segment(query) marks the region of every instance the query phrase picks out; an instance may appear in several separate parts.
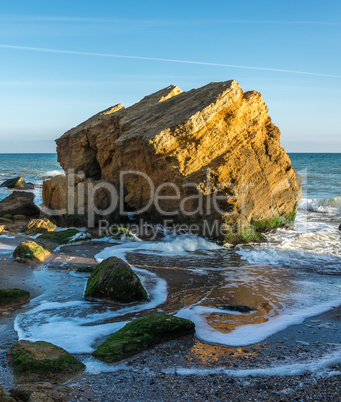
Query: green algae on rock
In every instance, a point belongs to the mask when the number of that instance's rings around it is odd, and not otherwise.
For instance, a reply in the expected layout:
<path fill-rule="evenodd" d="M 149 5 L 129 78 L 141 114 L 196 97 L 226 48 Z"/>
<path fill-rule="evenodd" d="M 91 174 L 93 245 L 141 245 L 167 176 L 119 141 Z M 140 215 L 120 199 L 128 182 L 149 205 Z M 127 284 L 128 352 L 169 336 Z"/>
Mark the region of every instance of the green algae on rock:
<path fill-rule="evenodd" d="M 27 227 L 25 231 L 25 234 L 30 236 L 34 236 L 40 233 L 52 232 L 56 229 L 56 225 L 46 218 L 42 219 L 33 219 L 29 222 Z"/>
<path fill-rule="evenodd" d="M 9 179 L 4 182 L 0 185 L 0 187 L 6 187 L 10 189 L 27 190 L 34 189 L 34 184 L 32 183 L 28 183 L 22 178 L 24 177 L 14 177 L 16 178 Z"/>
<path fill-rule="evenodd" d="M 110 229 L 110 234 L 112 238 L 116 239 L 125 240 L 140 241 L 142 240 L 138 237 L 131 231 L 129 229 L 122 226 L 120 227 L 114 227 Z"/>
<path fill-rule="evenodd" d="M 89 240 L 91 239 L 91 235 L 87 233 L 78 230 L 78 229 L 70 228 L 72 229 L 60 230 L 62 231 L 47 232 L 39 236 L 38 239 L 41 240 L 48 241 L 62 245 L 63 244 L 73 243 L 75 242 Z"/>
<path fill-rule="evenodd" d="M 109 258 L 101 262 L 93 272 L 88 280 L 85 292 L 84 299 L 102 299 L 127 303 L 135 301 L 145 301 L 149 299 L 147 293 L 138 277 L 127 263 L 119 258 L 115 257 L 109 257 Z"/>
<path fill-rule="evenodd" d="M 13 253 L 13 257 L 20 262 L 26 263 L 35 262 L 39 262 L 44 261 L 45 258 L 51 254 L 46 250 L 35 242 L 33 241 L 26 241 L 19 244 L 16 248 Z"/>
<path fill-rule="evenodd" d="M 254 227 L 251 225 L 249 226 L 240 228 L 236 228 L 229 231 L 224 237 L 224 243 L 227 243 L 232 245 L 241 244 L 252 243 L 250 242 L 258 243 L 266 241 L 266 240 L 265 236 L 261 233 L 257 232 Z"/>
<path fill-rule="evenodd" d="M 195 330 L 195 324 L 189 320 L 170 315 L 162 314 L 160 315 L 151 315 L 137 319 L 127 324 L 122 328 L 113 334 L 98 347 L 92 354 L 98 359 L 110 363 L 119 361 L 134 355 L 159 343 L 181 337 L 187 335 L 194 334 Z"/>
<path fill-rule="evenodd" d="M 53 382 L 62 383 L 83 372 L 85 368 L 85 365 L 63 349 L 50 343 L 42 341 L 33 342 L 25 341 L 19 341 L 11 347 L 7 353 L 7 360 L 14 374 L 15 380 L 17 382 L 52 381 Z"/>
<path fill-rule="evenodd" d="M 30 294 L 28 291 L 16 288 L 9 288 L 7 289 L 0 289 L 0 307 L 5 306 L 10 306 L 23 304 L 29 302 L 30 298 Z"/>
<path fill-rule="evenodd" d="M 84 267 L 80 267 L 76 269 L 76 272 L 79 273 L 91 273 L 95 270 L 96 266 L 82 266 Z"/>

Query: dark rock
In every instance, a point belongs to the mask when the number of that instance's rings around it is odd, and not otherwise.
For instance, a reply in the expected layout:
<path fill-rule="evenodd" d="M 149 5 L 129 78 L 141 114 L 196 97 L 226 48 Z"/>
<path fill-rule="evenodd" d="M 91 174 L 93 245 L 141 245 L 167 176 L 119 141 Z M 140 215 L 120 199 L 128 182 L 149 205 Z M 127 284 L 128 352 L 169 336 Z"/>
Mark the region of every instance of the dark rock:
<path fill-rule="evenodd" d="M 7 289 L 0 289 L 0 306 L 11 306 L 23 304 L 29 302 L 30 298 L 30 294 L 28 291 L 20 289 L 14 288 L 9 288 Z"/>
<path fill-rule="evenodd" d="M 0 202 L 0 217 L 4 217 L 6 215 L 23 215 L 27 217 L 34 218 L 38 218 L 40 214 L 40 210 L 34 203 L 34 199 L 35 195 L 32 193 L 27 193 L 20 191 L 14 191 L 13 193 L 1 201 Z"/>
<path fill-rule="evenodd" d="M 85 267 L 81 267 L 77 268 L 76 272 L 79 273 L 91 273 L 95 270 L 96 266 L 83 266 Z"/>
<path fill-rule="evenodd" d="M 235 311 L 243 313 L 246 313 L 257 310 L 255 308 L 243 305 L 220 305 L 222 306 L 217 306 L 218 309 L 224 310 Z"/>
<path fill-rule="evenodd" d="M 10 390 L 10 394 L 17 400 L 26 402 L 26 401 L 30 402 L 34 401 L 35 402 L 51 402 L 49 401 L 58 402 L 65 402 L 70 400 L 67 394 L 71 393 L 72 389 L 68 387 L 64 386 L 57 385 L 53 385 L 49 383 L 42 383 L 38 384 L 19 384 L 14 387 Z"/>
<path fill-rule="evenodd" d="M 52 232 L 47 232 L 43 234 L 38 237 L 38 240 L 42 241 L 46 241 L 59 244 L 65 244 L 86 240 L 90 240 L 91 236 L 87 233 L 80 231 L 76 229 L 66 229 L 68 230 L 64 230 Z"/>
<path fill-rule="evenodd" d="M 50 343 L 42 341 L 33 342 L 23 341 L 19 341 L 11 347 L 7 354 L 7 360 L 14 374 L 15 381 L 21 383 L 43 381 L 50 381 L 56 383 L 64 382 L 83 372 L 85 368 L 85 365 L 63 349 Z"/>
<path fill-rule="evenodd" d="M 26 183 L 23 177 L 14 177 L 16 178 L 9 179 L 4 182 L 0 185 L 0 187 L 6 187 L 10 189 L 27 190 L 34 189 L 35 187 L 33 183 Z"/>
<path fill-rule="evenodd" d="M 128 264 L 119 258 L 115 257 L 111 257 L 101 262 L 93 272 L 88 280 L 86 290 L 84 295 L 86 299 L 102 299 L 127 303 L 135 301 L 143 301 L 148 300 L 148 295 L 140 281 L 139 277 L 136 275 Z"/>
<path fill-rule="evenodd" d="M 189 320 L 169 315 L 163 314 L 161 315 L 152 315 L 137 319 L 127 324 L 121 329 L 112 335 L 97 348 L 92 354 L 97 358 L 108 363 L 119 361 L 134 355 L 159 343 L 187 335 L 194 334 L 195 330 L 195 324 Z"/>
<path fill-rule="evenodd" d="M 15 399 L 14 399 L 5 393 L 2 387 L 0 385 L 0 401 L 3 402 L 15 402 Z"/>
<path fill-rule="evenodd" d="M 1 187 L 6 187 L 10 189 L 19 188 L 20 188 L 26 184 L 25 179 L 24 181 L 23 177 L 14 177 L 16 178 L 9 179 L 5 181 L 1 184 Z"/>

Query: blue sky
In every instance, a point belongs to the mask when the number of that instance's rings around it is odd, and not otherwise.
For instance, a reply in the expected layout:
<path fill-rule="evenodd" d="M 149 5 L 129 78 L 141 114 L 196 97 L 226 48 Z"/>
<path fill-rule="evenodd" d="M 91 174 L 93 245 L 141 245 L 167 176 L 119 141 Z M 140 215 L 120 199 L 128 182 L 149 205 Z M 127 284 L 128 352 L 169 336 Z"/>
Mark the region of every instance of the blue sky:
<path fill-rule="evenodd" d="M 71 1 L 1 1 L 0 21 L 0 152 L 55 152 L 54 140 L 68 130 L 101 110 L 118 103 L 129 106 L 148 94 L 171 84 L 178 85 L 183 90 L 199 87 L 213 81 L 237 80 L 245 91 L 253 89 L 261 92 L 274 122 L 282 130 L 282 144 L 288 152 L 341 152 L 341 2 L 337 0 L 324 2 L 312 0 L 278 2 L 270 1 L 170 1 Z M 133 56 L 138 58 L 107 57 L 99 54 Z M 167 59 L 183 61 L 177 62 L 150 59 Z M 194 65 L 185 61 L 203 62 Z"/>

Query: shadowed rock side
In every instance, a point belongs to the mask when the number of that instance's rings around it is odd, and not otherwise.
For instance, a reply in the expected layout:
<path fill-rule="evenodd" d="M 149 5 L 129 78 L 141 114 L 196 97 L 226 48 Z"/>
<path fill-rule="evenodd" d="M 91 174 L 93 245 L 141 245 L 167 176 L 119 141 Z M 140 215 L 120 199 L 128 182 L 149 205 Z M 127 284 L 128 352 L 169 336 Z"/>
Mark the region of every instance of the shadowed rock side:
<path fill-rule="evenodd" d="M 19 341 L 11 347 L 7 353 L 7 359 L 14 373 L 15 381 L 20 383 L 40 381 L 64 382 L 83 372 L 86 366 L 63 349 L 50 343 L 42 341 L 33 342 L 23 341 Z"/>
<path fill-rule="evenodd" d="M 115 257 L 109 257 L 109 258 L 101 262 L 93 272 L 88 280 L 84 296 L 86 300 L 96 299 L 100 299 L 129 303 L 135 301 L 145 301 L 149 299 L 147 293 L 138 277 L 127 263 L 119 258 Z"/>
<path fill-rule="evenodd" d="M 178 87 L 171 86 L 145 98 L 138 103 L 126 109 L 119 105 L 100 113 L 64 134 L 57 142 L 58 159 L 65 170 L 72 168 L 76 172 L 83 171 L 86 179 L 78 179 L 75 184 L 75 190 L 81 180 L 86 184 L 102 179 L 113 183 L 119 189 L 121 171 L 139 171 L 148 175 L 156 188 L 167 182 L 173 183 L 180 189 L 180 196 L 160 202 L 163 211 L 174 213 L 166 217 L 177 223 L 193 222 L 202 227 L 204 219 L 210 224 L 216 221 L 238 227 L 247 227 L 251 222 L 260 231 L 283 225 L 285 219 L 294 220 L 296 206 L 300 199 L 301 180 L 292 167 L 289 157 L 280 145 L 280 131 L 272 122 L 260 93 L 255 91 L 244 92 L 234 79 L 226 82 L 212 83 L 201 88 L 182 93 Z M 137 210 L 146 205 L 150 198 L 150 185 L 144 177 L 131 174 L 125 176 L 123 185 L 125 203 L 131 210 Z M 44 182 L 43 194 L 45 206 L 57 209 L 65 208 L 67 200 L 65 193 L 66 178 L 59 176 Z M 166 214 L 156 208 L 154 201 L 143 216 L 151 222 L 161 222 Z M 198 207 L 198 197 L 190 197 L 198 194 L 198 187 L 204 199 L 203 208 L 190 216 L 183 211 L 196 211 Z M 175 196 L 174 188 L 164 185 L 159 194 L 163 196 Z M 217 199 L 217 207 L 207 201 L 215 194 L 226 198 Z M 99 200 L 100 207 L 107 202 L 103 196 Z"/>
<path fill-rule="evenodd" d="M 112 335 L 99 346 L 93 353 L 95 357 L 108 363 L 119 361 L 134 355 L 159 343 L 175 339 L 187 335 L 192 335 L 195 331 L 195 324 L 189 320 L 164 314 L 152 315 L 136 319 L 126 325 Z"/>

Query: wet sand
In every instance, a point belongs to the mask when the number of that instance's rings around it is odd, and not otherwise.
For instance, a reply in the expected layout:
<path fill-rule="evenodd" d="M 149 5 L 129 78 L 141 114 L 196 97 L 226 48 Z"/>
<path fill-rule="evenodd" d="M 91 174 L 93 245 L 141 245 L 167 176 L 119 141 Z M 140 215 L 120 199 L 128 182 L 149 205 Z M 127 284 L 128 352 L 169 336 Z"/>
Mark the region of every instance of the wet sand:
<path fill-rule="evenodd" d="M 301 375 L 268 375 L 274 373 L 268 372 L 258 375 L 240 377 L 240 370 L 261 369 L 304 363 L 309 370 L 309 361 L 333 352 L 339 348 L 341 337 L 341 308 L 336 308 L 328 312 L 305 320 L 302 324 L 292 326 L 254 345 L 242 347 L 230 347 L 204 342 L 194 337 L 189 337 L 159 345 L 124 362 L 125 367 L 114 372 L 95 374 L 85 373 L 80 379 L 72 381 L 67 384 L 71 389 L 65 395 L 65 400 L 105 401 L 128 400 L 215 400 L 223 399 L 237 401 L 254 400 L 273 400 L 277 401 L 308 400 L 340 400 L 340 383 L 341 364 L 335 364 L 332 373 L 324 375 L 311 372 Z M 215 271 L 206 276 L 198 277 L 194 283 L 186 280 L 186 269 L 175 264 L 166 267 L 159 264 L 156 257 L 151 261 L 138 259 L 132 255 L 128 261 L 135 265 L 145 267 L 168 281 L 168 301 L 154 310 L 149 310 L 143 314 L 159 311 L 170 313 L 181 307 L 185 299 L 193 302 L 214 287 Z M 30 291 L 33 298 L 43 292 L 43 285 L 35 280 L 33 273 L 39 266 L 31 267 L 15 262 L 7 256 L 0 255 L 0 288 L 17 287 Z M 95 264 L 94 255 L 108 245 L 104 243 L 93 242 L 63 247 L 60 251 L 53 254 L 45 264 L 52 269 L 70 269 Z M 5 350 L 18 339 L 12 327 L 13 319 L 19 310 L 0 316 L 0 327 L 6 340 L 1 351 L 0 368 L 1 384 L 7 391 L 12 385 L 12 377 L 5 365 Z M 7 244 L 17 244 L 21 239 L 6 239 Z"/>

